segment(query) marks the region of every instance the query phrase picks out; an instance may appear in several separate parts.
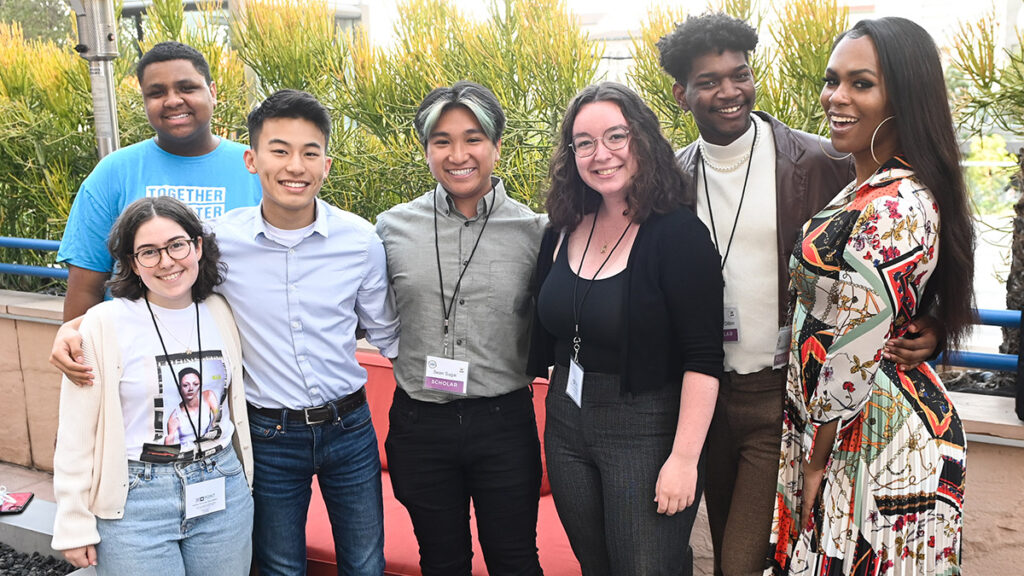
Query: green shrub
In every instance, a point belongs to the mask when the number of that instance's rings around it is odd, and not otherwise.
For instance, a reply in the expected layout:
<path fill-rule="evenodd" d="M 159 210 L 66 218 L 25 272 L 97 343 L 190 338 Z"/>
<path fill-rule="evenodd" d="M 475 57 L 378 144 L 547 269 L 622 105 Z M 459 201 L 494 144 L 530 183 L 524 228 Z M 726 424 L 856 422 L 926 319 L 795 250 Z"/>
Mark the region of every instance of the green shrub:
<path fill-rule="evenodd" d="M 157 42 L 174 39 L 193 45 L 207 57 L 218 93 L 212 128 L 220 136 L 246 142 L 245 117 L 253 104 L 279 88 L 299 88 L 315 93 L 334 115 L 330 151 L 335 163 L 321 195 L 327 200 L 370 219 L 395 203 L 410 200 L 434 186 L 411 122 L 419 102 L 433 88 L 466 79 L 489 86 L 503 103 L 508 119 L 498 171 L 511 195 L 540 210 L 547 177 L 547 165 L 564 108 L 575 92 L 596 80 L 604 44 L 590 39 L 561 0 L 490 0 L 488 17 L 483 22 L 465 18 L 450 0 L 402 0 L 395 26 L 395 42 L 388 48 L 373 46 L 362 29 L 338 30 L 331 9 L 321 0 L 249 0 L 242 13 L 225 15 L 215 0 L 201 0 L 197 14 L 187 19 L 179 0 L 154 0 L 143 20 L 144 41 L 134 39 L 134 26 L 122 25 L 115 71 L 121 146 L 151 137 L 133 70 L 138 55 Z M 0 24 L 0 202 L 0 235 L 60 239 L 74 193 L 96 162 L 88 67 L 67 45 L 25 39 L 17 25 Z M 820 131 L 819 83 L 834 37 L 847 26 L 847 11 L 832 0 L 796 0 L 778 5 L 770 20 L 753 0 L 726 0 L 715 6 L 759 26 L 762 41 L 751 62 L 758 80 L 758 107 L 792 126 L 810 131 Z M 661 71 L 654 42 L 686 15 L 682 11 L 661 9 L 650 13 L 632 47 L 635 63 L 627 78 L 662 119 L 666 135 L 679 148 L 698 136 L 692 119 L 682 113 L 671 95 L 672 79 Z M 983 50 L 974 66 L 962 65 L 978 104 L 960 106 L 961 118 L 983 109 L 1015 125 L 1024 109 L 1024 54 L 1010 54 L 1010 64 L 997 69 Z M 1 251 L 0 261 L 51 264 L 55 254 Z M 2 275 L 0 287 L 35 290 L 48 282 Z M 991 42 L 992 36 L 965 34 L 966 42 Z M 986 98 L 980 86 L 999 92 Z"/>

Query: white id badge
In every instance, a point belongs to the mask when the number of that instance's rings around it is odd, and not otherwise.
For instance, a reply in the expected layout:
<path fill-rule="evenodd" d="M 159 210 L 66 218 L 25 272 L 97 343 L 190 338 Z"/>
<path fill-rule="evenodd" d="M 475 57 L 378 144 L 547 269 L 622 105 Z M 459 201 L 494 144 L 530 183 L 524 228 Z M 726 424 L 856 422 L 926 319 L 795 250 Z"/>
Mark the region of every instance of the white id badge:
<path fill-rule="evenodd" d="M 570 358 L 569 374 L 566 393 L 574 402 L 578 407 L 582 408 L 582 390 L 584 374 L 582 366 L 574 360 Z"/>
<path fill-rule="evenodd" d="M 424 383 L 424 388 L 453 394 L 466 395 L 467 389 L 469 362 L 434 356 L 427 356 Z"/>
<path fill-rule="evenodd" d="M 185 490 L 186 520 L 218 511 L 224 510 L 226 505 L 225 496 L 225 477 L 221 477 L 193 484 L 186 484 Z"/>
<path fill-rule="evenodd" d="M 724 306 L 723 311 L 724 324 L 723 325 L 723 342 L 739 342 L 739 319 L 738 308 L 734 306 Z"/>
<path fill-rule="evenodd" d="M 784 368 L 788 365 L 792 332 L 792 326 L 788 325 L 779 329 L 773 361 L 773 369 L 779 369 Z"/>

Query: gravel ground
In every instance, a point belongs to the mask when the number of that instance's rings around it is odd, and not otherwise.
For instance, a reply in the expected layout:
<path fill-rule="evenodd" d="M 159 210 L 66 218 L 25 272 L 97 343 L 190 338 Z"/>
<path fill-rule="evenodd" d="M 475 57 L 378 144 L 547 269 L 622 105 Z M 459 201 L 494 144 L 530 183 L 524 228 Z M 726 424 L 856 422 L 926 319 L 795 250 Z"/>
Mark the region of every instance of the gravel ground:
<path fill-rule="evenodd" d="M 17 552 L 12 548 L 0 542 L 0 576 L 64 576 L 76 570 L 68 563 L 49 556 L 42 556 L 37 553 L 32 554 L 31 556 Z"/>

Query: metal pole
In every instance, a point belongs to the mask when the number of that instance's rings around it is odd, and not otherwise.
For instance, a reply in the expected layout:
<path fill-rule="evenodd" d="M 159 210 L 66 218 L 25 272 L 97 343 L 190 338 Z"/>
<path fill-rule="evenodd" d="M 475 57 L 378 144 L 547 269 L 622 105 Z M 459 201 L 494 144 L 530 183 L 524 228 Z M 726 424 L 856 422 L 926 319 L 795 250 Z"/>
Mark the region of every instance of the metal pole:
<path fill-rule="evenodd" d="M 100 159 L 119 148 L 119 135 L 117 115 L 115 81 L 113 71 L 112 60 L 118 57 L 116 20 L 112 0 L 67 0 L 76 14 L 80 42 L 74 47 L 80 56 L 89 62 L 91 89 L 95 120 L 96 138 Z"/>

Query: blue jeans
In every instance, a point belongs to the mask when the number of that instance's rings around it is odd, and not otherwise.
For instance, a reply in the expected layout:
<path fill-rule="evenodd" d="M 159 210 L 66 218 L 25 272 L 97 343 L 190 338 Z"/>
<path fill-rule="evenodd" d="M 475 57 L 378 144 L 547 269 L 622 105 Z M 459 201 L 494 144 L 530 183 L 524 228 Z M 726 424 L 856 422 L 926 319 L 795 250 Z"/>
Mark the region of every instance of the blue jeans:
<path fill-rule="evenodd" d="M 306 573 L 306 548 L 305 529 L 313 475 L 317 476 L 332 527 L 339 574 L 352 575 L 380 576 L 384 568 L 383 544 L 384 540 L 381 469 L 377 443 L 368 405 L 364 404 L 341 418 L 312 426 L 288 421 L 283 412 L 280 418 L 267 418 L 250 410 L 249 415 L 255 465 L 253 496 L 255 504 L 254 545 L 256 561 L 262 576 L 292 576 Z"/>
<path fill-rule="evenodd" d="M 228 446 L 225 450 L 201 461 L 177 464 L 154 464 L 129 461 L 129 489 L 123 518 L 118 520 L 97 519 L 97 527 L 101 540 L 97 547 L 97 574 L 101 576 L 124 576 L 143 573 L 158 573 L 162 576 L 205 575 L 243 576 L 248 574 L 251 562 L 253 503 L 241 464 L 232 447 Z M 184 512 L 184 483 L 192 484 L 218 477 L 225 478 L 225 510 L 186 520 Z"/>

